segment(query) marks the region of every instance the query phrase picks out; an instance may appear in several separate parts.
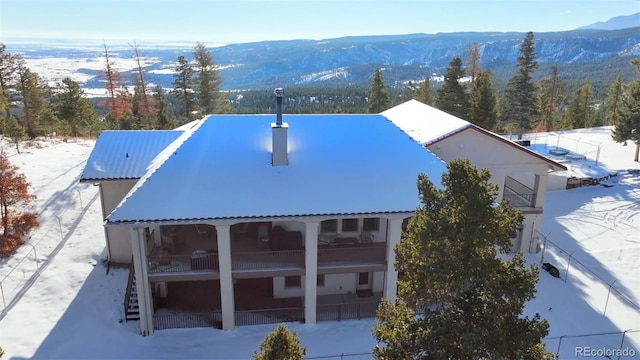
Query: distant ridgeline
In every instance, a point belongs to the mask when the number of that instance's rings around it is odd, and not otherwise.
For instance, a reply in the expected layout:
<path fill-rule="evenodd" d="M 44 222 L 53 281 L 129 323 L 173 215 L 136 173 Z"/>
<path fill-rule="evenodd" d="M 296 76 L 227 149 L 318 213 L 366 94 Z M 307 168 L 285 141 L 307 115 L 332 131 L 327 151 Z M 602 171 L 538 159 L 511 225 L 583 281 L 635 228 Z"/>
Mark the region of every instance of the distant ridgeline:
<path fill-rule="evenodd" d="M 499 90 L 515 73 L 520 44 L 526 33 L 479 32 L 475 33 L 419 34 L 384 36 L 363 36 L 321 40 L 269 41 L 228 45 L 210 49 L 223 80 L 221 90 L 265 90 L 264 94 L 254 93 L 252 102 L 243 101 L 243 109 L 236 109 L 241 112 L 257 111 L 270 105 L 259 100 L 271 101 L 269 90 L 278 87 L 287 87 L 289 96 L 294 88 L 324 88 L 322 101 L 310 101 L 320 108 L 324 102 L 334 102 L 329 93 L 340 94 L 350 92 L 357 93 L 344 104 L 343 110 L 356 111 L 366 103 L 364 90 L 370 86 L 371 77 L 376 68 L 383 68 L 384 82 L 391 89 L 398 89 L 398 95 L 409 81 L 417 82 L 431 76 L 434 87 L 438 87 L 437 77 L 444 75 L 448 64 L 456 55 L 465 60 L 468 47 L 474 43 L 479 44 L 481 67 L 495 74 Z M 636 75 L 629 60 L 640 55 L 640 27 L 617 30 L 579 30 L 535 34 L 536 58 L 539 64 L 533 80 L 547 76 L 552 65 L 556 65 L 569 93 L 588 82 L 593 86 L 595 98 L 605 98 L 608 87 L 619 74 L 627 82 Z M 139 55 L 150 60 L 145 69 L 148 82 L 161 85 L 165 89 L 172 88 L 173 77 L 172 70 L 179 55 L 190 57 L 190 46 L 141 46 Z M 89 49 L 70 46 L 64 48 L 30 44 L 20 45 L 16 43 L 7 45 L 8 52 L 22 52 L 26 58 L 92 58 L 102 62 L 103 52 L 102 44 Z M 85 75 L 84 88 L 100 88 L 104 86 L 96 70 L 83 68 L 75 70 Z M 114 51 L 115 46 L 108 44 L 113 61 L 133 58 L 133 50 L 125 45 Z M 122 71 L 123 79 L 131 78 L 133 70 Z M 294 107 L 301 104 L 288 104 Z"/>

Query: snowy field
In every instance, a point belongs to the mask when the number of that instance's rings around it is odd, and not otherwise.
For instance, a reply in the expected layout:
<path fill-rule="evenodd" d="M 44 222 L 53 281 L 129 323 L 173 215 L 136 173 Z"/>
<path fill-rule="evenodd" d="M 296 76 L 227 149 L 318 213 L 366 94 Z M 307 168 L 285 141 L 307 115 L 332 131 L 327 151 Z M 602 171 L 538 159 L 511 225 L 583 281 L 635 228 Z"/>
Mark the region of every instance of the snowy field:
<path fill-rule="evenodd" d="M 0 261 L 0 282 L 6 314 L 0 315 L 0 345 L 5 349 L 5 359 L 168 359 L 172 358 L 249 359 L 261 340 L 275 325 L 247 326 L 228 331 L 213 329 L 179 329 L 158 331 L 148 338 L 138 335 L 138 322 L 123 323 L 123 299 L 127 278 L 127 269 L 111 268 L 109 274 L 101 260 L 105 257 L 104 236 L 97 187 L 77 182 L 94 142 L 90 140 L 73 140 L 66 142 L 50 140 L 16 153 L 13 147 L 6 145 L 5 150 L 31 183 L 38 198 L 33 210 L 40 214 L 42 227 L 35 232 L 29 242 L 13 258 Z M 634 147 L 617 144 L 611 140 L 608 127 L 564 132 L 561 137 L 569 144 L 572 139 L 600 146 L 597 166 L 593 155 L 589 160 L 572 160 L 566 163 L 572 171 L 592 171 L 619 174 L 607 180 L 607 187 L 599 185 L 569 190 L 550 191 L 547 195 L 541 232 L 547 240 L 543 253 L 527 255 L 530 263 L 540 263 L 541 257 L 558 267 L 562 278 L 556 279 L 542 271 L 536 299 L 529 303 L 524 311 L 528 314 L 539 313 L 552 324 L 546 342 L 552 352 L 560 351 L 561 359 L 576 359 L 576 346 L 597 349 L 635 349 L 635 358 L 640 358 L 640 187 L 639 163 L 632 162 Z M 290 328 L 298 332 L 309 358 L 339 359 L 342 353 L 345 359 L 368 359 L 375 342 L 371 334 L 372 319 L 359 321 L 325 322 L 313 325 L 289 323 Z M 549 144 L 557 140 L 554 134 L 548 134 Z M 545 135 L 537 134 L 536 140 L 539 145 Z"/>

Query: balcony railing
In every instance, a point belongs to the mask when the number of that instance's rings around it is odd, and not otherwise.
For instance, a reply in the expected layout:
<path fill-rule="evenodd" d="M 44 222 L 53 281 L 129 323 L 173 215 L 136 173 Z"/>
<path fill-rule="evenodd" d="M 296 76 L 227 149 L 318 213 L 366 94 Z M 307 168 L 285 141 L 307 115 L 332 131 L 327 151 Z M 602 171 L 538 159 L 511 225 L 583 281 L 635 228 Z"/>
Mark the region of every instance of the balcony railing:
<path fill-rule="evenodd" d="M 386 245 L 382 243 L 379 245 L 369 244 L 365 245 L 361 244 L 347 247 L 322 247 L 318 249 L 318 263 L 323 265 L 336 264 L 382 264 L 386 263 Z"/>
<path fill-rule="evenodd" d="M 150 256 L 147 257 L 149 266 L 148 273 L 180 272 L 200 270 L 210 270 L 219 271 L 218 256 L 216 252 L 208 252 L 189 254 L 185 255 L 181 254 L 168 254 L 156 249 L 155 247 Z"/>
<path fill-rule="evenodd" d="M 511 177 L 507 176 L 505 179 L 505 183 L 504 187 L 503 198 L 508 201 L 511 206 L 516 207 L 534 207 L 535 194 L 534 190 L 519 182 Z"/>
<path fill-rule="evenodd" d="M 153 317 L 154 327 L 156 330 L 182 328 L 191 328 L 212 327 L 222 329 L 222 317 L 221 310 L 214 310 L 214 311 L 203 313 L 186 313 L 164 314 L 155 314 Z"/>
<path fill-rule="evenodd" d="M 245 252 L 236 252 L 232 253 L 232 270 L 252 270 L 261 269 L 284 268 L 304 268 L 305 258 L 305 250 L 284 250 L 282 251 L 267 251 Z"/>
<path fill-rule="evenodd" d="M 298 322 L 304 321 L 304 308 L 300 307 L 291 307 L 289 308 L 279 308 L 256 310 L 245 310 L 235 311 L 234 317 L 236 326 L 256 325 L 263 324 L 269 324 L 287 322 Z"/>

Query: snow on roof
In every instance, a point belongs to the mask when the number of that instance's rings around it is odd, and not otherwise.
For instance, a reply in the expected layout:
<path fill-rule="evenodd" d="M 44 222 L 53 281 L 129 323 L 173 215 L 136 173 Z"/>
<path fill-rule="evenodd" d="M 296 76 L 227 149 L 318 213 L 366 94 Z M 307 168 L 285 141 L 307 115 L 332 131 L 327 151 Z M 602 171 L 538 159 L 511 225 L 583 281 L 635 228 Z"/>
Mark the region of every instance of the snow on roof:
<path fill-rule="evenodd" d="M 139 179 L 145 174 L 150 163 L 158 154 L 181 135 L 184 131 L 168 130 L 133 130 L 129 131 L 104 131 L 100 134 L 90 155 L 80 181 L 120 180 L 129 179 Z"/>
<path fill-rule="evenodd" d="M 441 175 L 446 171 L 446 164 L 410 138 L 382 115 L 284 115 L 282 120 L 288 124 L 289 166 L 271 166 L 272 125 L 275 115 L 212 115 L 206 118 L 191 132 L 187 132 L 154 160 L 155 164 L 108 217 L 108 223 L 236 218 L 247 217 L 272 217 L 331 214 L 368 214 L 390 212 L 412 212 L 420 205 L 416 183 L 418 173 L 425 173 L 436 186 L 440 186 Z"/>
<path fill-rule="evenodd" d="M 510 140 L 506 139 L 499 135 L 423 103 L 416 100 L 410 100 L 381 113 L 404 131 L 415 140 L 424 146 L 428 146 L 467 129 L 475 130 L 498 141 L 505 143 L 525 153 L 548 163 L 554 171 L 567 169 L 565 166 L 552 159 L 543 156 Z"/>
<path fill-rule="evenodd" d="M 404 131 L 416 141 L 423 145 L 427 145 L 434 141 L 462 130 L 473 124 L 435 108 L 422 103 L 416 100 L 410 100 L 406 102 L 396 106 L 381 113 Z"/>

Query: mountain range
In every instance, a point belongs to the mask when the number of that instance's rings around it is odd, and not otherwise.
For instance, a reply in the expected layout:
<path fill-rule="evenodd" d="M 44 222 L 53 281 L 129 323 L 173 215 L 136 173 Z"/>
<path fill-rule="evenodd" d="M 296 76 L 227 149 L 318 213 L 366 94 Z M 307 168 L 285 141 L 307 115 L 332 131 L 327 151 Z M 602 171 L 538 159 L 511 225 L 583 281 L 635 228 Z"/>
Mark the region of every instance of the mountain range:
<path fill-rule="evenodd" d="M 466 51 L 472 43 L 479 44 L 482 68 L 494 71 L 499 84 L 515 74 L 520 45 L 526 33 L 474 32 L 466 33 L 414 34 L 382 36 L 359 36 L 320 40 L 269 41 L 209 47 L 223 80 L 222 90 L 268 89 L 280 86 L 291 87 L 318 87 L 369 86 L 371 77 L 376 68 L 382 68 L 386 83 L 390 86 L 403 86 L 409 81 L 420 81 L 427 77 L 437 78 L 443 76 L 449 63 L 456 55 L 466 59 Z M 625 27 L 639 22 L 640 13 L 627 17 L 614 18 L 607 22 L 594 24 L 570 31 L 535 33 L 535 49 L 540 67 L 535 76 L 546 76 L 551 65 L 558 65 L 562 79 L 611 82 L 620 74 L 626 81 L 636 75 L 629 60 L 640 55 L 640 26 Z M 55 41 L 17 41 L 7 41 L 7 52 L 22 53 L 30 68 L 51 82 L 62 76 L 71 76 L 86 89 L 103 89 L 99 75 L 104 66 L 104 52 L 103 43 L 83 46 Z M 177 57 L 183 55 L 191 60 L 192 44 L 139 46 L 148 82 L 172 88 L 173 68 Z M 135 71 L 132 47 L 106 44 L 109 49 L 109 54 L 126 80 Z"/>

